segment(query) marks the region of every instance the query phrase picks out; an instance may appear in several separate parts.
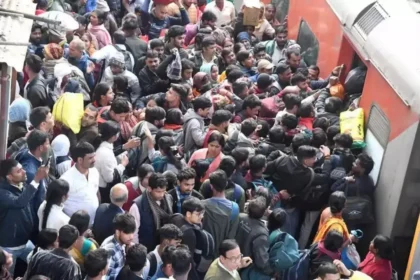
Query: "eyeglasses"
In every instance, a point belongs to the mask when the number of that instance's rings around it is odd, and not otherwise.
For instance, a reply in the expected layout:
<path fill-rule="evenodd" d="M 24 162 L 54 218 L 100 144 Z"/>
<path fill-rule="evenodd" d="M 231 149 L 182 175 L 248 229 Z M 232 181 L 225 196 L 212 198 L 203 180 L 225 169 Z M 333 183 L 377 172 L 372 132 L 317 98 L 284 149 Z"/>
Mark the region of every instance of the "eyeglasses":
<path fill-rule="evenodd" d="M 199 212 L 195 211 L 194 214 L 200 217 L 203 217 L 205 213 L 205 211 L 203 211 Z"/>
<path fill-rule="evenodd" d="M 227 259 L 233 262 L 237 262 L 241 260 L 243 258 L 243 254 L 238 255 L 240 256 L 232 257 L 224 257 Z"/>

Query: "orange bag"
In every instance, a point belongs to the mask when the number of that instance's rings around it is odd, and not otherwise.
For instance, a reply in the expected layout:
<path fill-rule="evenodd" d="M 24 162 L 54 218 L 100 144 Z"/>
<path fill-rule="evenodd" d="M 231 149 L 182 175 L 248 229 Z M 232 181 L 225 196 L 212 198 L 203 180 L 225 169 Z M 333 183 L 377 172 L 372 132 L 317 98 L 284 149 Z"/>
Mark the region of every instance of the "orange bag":
<path fill-rule="evenodd" d="M 331 86 L 330 91 L 331 96 L 340 98 L 342 100 L 344 99 L 345 93 L 344 87 L 339 83 L 337 85 Z"/>

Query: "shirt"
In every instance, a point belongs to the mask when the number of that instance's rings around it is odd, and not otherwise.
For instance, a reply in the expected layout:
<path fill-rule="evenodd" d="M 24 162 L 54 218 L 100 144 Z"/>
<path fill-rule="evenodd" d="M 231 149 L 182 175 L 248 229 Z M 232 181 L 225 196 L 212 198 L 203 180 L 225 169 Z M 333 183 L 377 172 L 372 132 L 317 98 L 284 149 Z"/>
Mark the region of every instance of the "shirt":
<path fill-rule="evenodd" d="M 369 252 L 366 257 L 364 261 L 359 265 L 359 270 L 364 273 L 371 277 L 372 277 L 373 280 L 378 280 L 391 279 L 392 277 L 392 266 L 390 261 L 389 260 L 383 259 L 375 260 L 375 257 L 373 253 Z"/>
<path fill-rule="evenodd" d="M 111 236 L 104 240 L 104 241 L 101 246 L 101 248 L 103 248 L 107 250 L 110 257 L 109 260 L 109 268 L 106 277 L 107 280 L 115 280 L 117 277 L 119 273 L 124 266 L 125 260 L 125 245 L 120 245 L 118 241 L 116 240 L 114 236 Z"/>
<path fill-rule="evenodd" d="M 275 41 L 274 53 L 273 51 L 272 60 L 274 65 L 277 65 L 279 62 L 281 60 L 285 58 L 286 58 L 286 48 L 280 49 L 276 42 Z"/>
<path fill-rule="evenodd" d="M 234 21 L 235 17 L 235 9 L 234 5 L 230 2 L 226 1 L 224 1 L 223 9 L 221 11 L 220 8 L 216 6 L 216 1 L 212 1 L 206 5 L 205 11 L 210 11 L 214 13 L 217 17 L 216 26 L 220 28 L 221 27 L 228 25 Z"/>
<path fill-rule="evenodd" d="M 83 210 L 87 211 L 90 217 L 90 224 L 92 225 L 95 217 L 96 211 L 99 205 L 99 201 L 97 196 L 99 183 L 99 173 L 96 168 L 89 168 L 88 178 L 83 174 L 80 173 L 75 165 L 59 178 L 68 182 L 70 187 L 68 195 L 68 199 L 64 202 L 64 213 L 71 217 L 73 213 L 79 210 Z"/>
<path fill-rule="evenodd" d="M 63 211 L 64 205 L 58 205 L 54 204 L 52 206 L 47 219 L 46 228 L 50 228 L 55 229 L 58 231 L 63 226 L 68 224 L 70 219 L 70 217 L 66 215 Z M 46 201 L 44 201 L 39 208 L 37 213 L 39 220 L 39 231 L 43 230 L 42 229 L 42 225 L 44 217 L 44 212 L 46 205 Z"/>
<path fill-rule="evenodd" d="M 218 264 L 221 268 L 227 272 L 235 278 L 239 277 L 239 274 L 237 270 L 231 271 L 226 268 L 220 261 L 220 259 L 218 259 Z"/>

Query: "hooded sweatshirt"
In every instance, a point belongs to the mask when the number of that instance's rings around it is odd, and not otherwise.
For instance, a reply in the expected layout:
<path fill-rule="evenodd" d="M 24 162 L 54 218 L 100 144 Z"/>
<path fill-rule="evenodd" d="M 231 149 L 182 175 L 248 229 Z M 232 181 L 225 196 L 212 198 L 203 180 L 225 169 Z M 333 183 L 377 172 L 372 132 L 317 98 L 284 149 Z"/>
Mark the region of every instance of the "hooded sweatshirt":
<path fill-rule="evenodd" d="M 204 130 L 205 125 L 204 123 L 204 119 L 193 110 L 195 109 L 188 109 L 186 114 L 184 116 L 184 123 L 183 127 L 184 133 L 184 151 L 194 152 L 195 150 L 200 149 L 203 145 L 206 134 Z"/>

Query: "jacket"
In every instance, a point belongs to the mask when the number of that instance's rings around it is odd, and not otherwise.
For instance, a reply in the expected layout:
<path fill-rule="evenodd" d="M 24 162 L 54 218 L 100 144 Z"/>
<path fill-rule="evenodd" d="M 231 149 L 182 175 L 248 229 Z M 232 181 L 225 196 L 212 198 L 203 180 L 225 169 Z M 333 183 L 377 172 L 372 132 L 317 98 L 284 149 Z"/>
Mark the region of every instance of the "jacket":
<path fill-rule="evenodd" d="M 16 121 L 18 122 L 9 123 L 8 136 L 8 146 L 9 146 L 16 140 L 22 137 L 26 136 L 27 132 L 28 132 L 27 127 L 27 125 L 25 121 Z"/>
<path fill-rule="evenodd" d="M 341 191 L 345 192 L 347 197 L 362 196 L 368 196 L 372 199 L 375 188 L 375 187 L 374 183 L 372 179 L 369 175 L 363 175 L 359 177 L 354 176 L 356 182 L 348 182 L 343 178 L 339 180 L 338 180 L 331 186 L 331 190 L 332 192 L 337 191 Z"/>
<path fill-rule="evenodd" d="M 337 125 L 341 124 L 340 123 L 340 119 L 338 114 L 331 113 L 325 111 L 325 103 L 326 99 L 330 97 L 330 94 L 328 89 L 323 89 L 321 93 L 315 103 L 315 106 L 316 118 L 320 118 L 323 117 L 327 118 L 330 122 L 330 126 Z"/>
<path fill-rule="evenodd" d="M 33 108 L 44 106 L 50 106 L 47 89 L 46 82 L 42 77 L 41 75 L 37 75 L 32 81 L 30 81 L 26 88 L 24 92 L 24 98 L 28 99 L 30 102 Z"/>
<path fill-rule="evenodd" d="M 76 59 L 69 57 L 67 57 L 69 63 L 75 66 L 81 70 L 90 89 L 93 89 L 95 82 L 93 74 L 93 70 L 91 73 L 87 73 L 88 64 L 90 63 L 94 63 L 89 59 L 89 57 L 85 52 L 80 59 Z"/>
<path fill-rule="evenodd" d="M 189 18 L 187 13 L 185 9 L 181 7 L 180 11 L 181 17 L 176 17 L 168 16 L 161 20 L 157 18 L 154 14 L 154 10 L 150 14 L 150 18 L 149 25 L 150 23 L 148 34 L 149 38 L 147 39 L 151 40 L 157 38 L 159 38 L 161 33 L 162 29 L 166 29 L 170 27 L 170 26 L 177 25 L 185 26 L 190 23 L 189 22 Z"/>
<path fill-rule="evenodd" d="M 37 188 L 30 184 L 23 183 L 22 189 L 18 189 L 18 188 L 9 184 L 8 182 L 2 181 L 0 184 L 0 211 L 1 215 L 0 228 L 0 247 L 15 247 L 25 245 L 30 238 L 34 229 L 37 224 L 34 221 L 34 214 L 33 214 L 31 202 L 37 191 Z"/>
<path fill-rule="evenodd" d="M 252 258 L 254 264 L 256 269 L 265 274 L 270 275 L 274 274 L 274 270 L 270 267 L 269 258 L 269 240 L 268 242 L 269 233 L 268 229 L 265 224 L 263 220 L 250 218 L 248 214 L 242 213 L 239 216 L 239 224 L 235 239 L 238 243 L 240 247 L 241 252 L 244 256 L 248 256 Z"/>
<path fill-rule="evenodd" d="M 281 143 L 273 143 L 268 140 L 267 141 L 261 142 L 260 143 L 257 148 L 255 152 L 257 154 L 261 154 L 267 157 L 273 152 L 277 150 L 284 152 L 286 148 L 286 145 Z"/>
<path fill-rule="evenodd" d="M 189 109 L 184 116 L 184 123 L 183 127 L 184 135 L 184 151 L 192 152 L 198 149 L 202 148 L 206 134 L 204 131 L 205 124 L 204 123 L 204 119 L 193 110 L 195 109 Z"/>
<path fill-rule="evenodd" d="M 203 58 L 202 53 L 201 51 L 197 51 L 191 59 L 190 59 L 195 65 L 193 73 L 194 74 L 198 72 L 200 72 L 200 68 L 203 64 Z M 215 56 L 212 61 L 220 70 L 223 65 L 223 62 L 221 58 L 217 56 Z"/>
<path fill-rule="evenodd" d="M 137 61 L 146 54 L 147 50 L 147 43 L 136 36 L 134 35 L 130 37 L 126 37 L 126 41 L 125 44 L 127 48 L 131 53 L 133 56 L 135 61 Z"/>
<path fill-rule="evenodd" d="M 219 261 L 220 263 L 219 258 L 216 258 L 210 266 L 205 276 L 204 280 L 222 280 L 220 279 L 227 280 L 241 280 L 241 278 L 239 274 L 235 269 L 233 277 L 225 268 L 221 267 Z"/>
<path fill-rule="evenodd" d="M 161 92 L 166 92 L 169 85 L 170 84 L 166 81 L 160 79 L 155 72 L 152 72 L 146 65 L 139 73 L 139 83 L 144 86 L 143 87 L 142 95 L 145 96 Z"/>
<path fill-rule="evenodd" d="M 125 212 L 120 207 L 114 204 L 110 203 L 104 203 L 99 206 L 96 213 L 92 229 L 96 240 L 98 244 L 102 244 L 103 241 L 108 237 L 114 234 L 113 220 L 116 215 Z"/>

